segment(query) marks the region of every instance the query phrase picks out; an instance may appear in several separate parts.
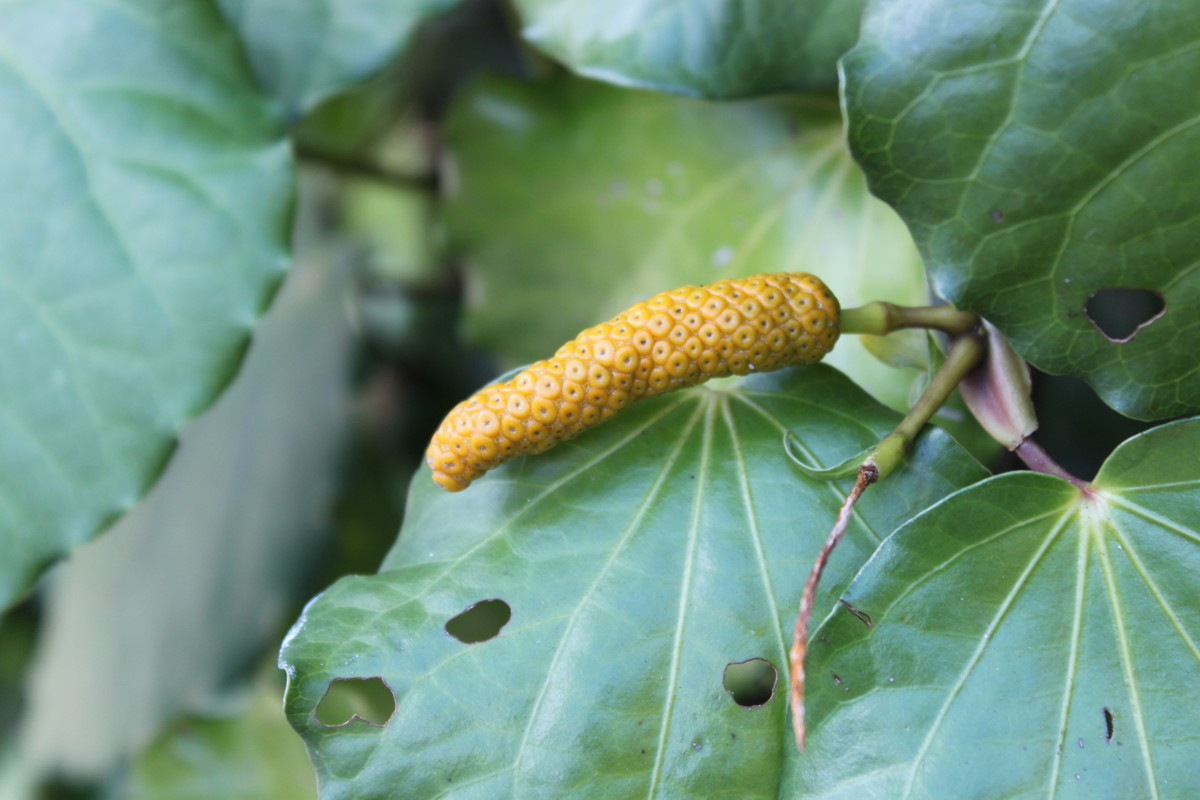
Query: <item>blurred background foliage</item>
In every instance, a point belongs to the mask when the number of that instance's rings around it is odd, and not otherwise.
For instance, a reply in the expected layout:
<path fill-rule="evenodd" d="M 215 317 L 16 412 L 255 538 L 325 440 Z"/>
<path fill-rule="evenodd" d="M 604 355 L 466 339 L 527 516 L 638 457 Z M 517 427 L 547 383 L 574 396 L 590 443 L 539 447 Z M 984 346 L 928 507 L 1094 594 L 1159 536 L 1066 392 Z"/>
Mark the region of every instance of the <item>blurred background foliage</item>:
<path fill-rule="evenodd" d="M 308 3 L 220 0 L 221 11 L 252 47 L 251 63 L 288 120 L 300 177 L 292 273 L 259 330 L 241 374 L 215 407 L 185 429 L 179 451 L 150 495 L 100 539 L 77 550 L 0 621 L 0 798 L 299 798 L 316 796 L 302 745 L 278 709 L 283 677 L 272 667 L 280 640 L 308 598 L 342 574 L 374 571 L 400 527 L 407 484 L 431 431 L 449 407 L 502 369 L 536 358 L 580 328 L 666 286 L 768 270 L 802 268 L 825 276 L 847 305 L 880 297 L 914 304 L 928 299 L 919 258 L 901 221 L 867 191 L 843 144 L 835 93 L 826 85 L 804 95 L 721 103 L 622 89 L 574 76 L 521 41 L 516 10 L 498 0 L 424 3 L 420 12 L 387 18 L 383 3 L 348 3 L 339 33 L 362 43 L 357 61 L 322 61 L 300 75 L 285 48 L 312 46 Z M 1044 446 L 1071 471 L 1088 478 L 1117 443 L 1145 426 L 1110 411 L 1081 380 L 1034 376 Z M 890 405 L 901 408 L 919 385 L 930 359 L 926 341 L 919 337 L 845 348 L 834 362 Z M 1010 466 L 952 406 L 939 420 L 997 469 Z M 386 713 L 387 699 L 351 688 L 329 718 Z M 747 669 L 746 688 L 727 675 L 729 691 L 751 693 L 764 676 Z M 411 37 L 368 35 L 390 26 L 411 29 Z M 883 275 L 865 269 L 882 261 L 892 265 Z"/>

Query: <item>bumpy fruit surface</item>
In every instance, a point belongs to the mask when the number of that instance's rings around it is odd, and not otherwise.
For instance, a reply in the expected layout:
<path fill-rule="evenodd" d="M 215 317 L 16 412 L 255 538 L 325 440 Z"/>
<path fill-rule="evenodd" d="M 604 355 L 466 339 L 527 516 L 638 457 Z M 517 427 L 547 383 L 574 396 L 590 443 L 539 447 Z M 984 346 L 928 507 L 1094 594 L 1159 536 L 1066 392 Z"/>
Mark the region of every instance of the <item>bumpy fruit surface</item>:
<path fill-rule="evenodd" d="M 723 281 L 705 286 L 685 286 L 655 296 L 582 333 L 547 360 L 536 362 L 506 382 L 490 385 L 454 408 L 441 424 L 426 453 L 436 483 L 449 491 L 461 491 L 482 473 L 517 455 L 541 452 L 600 423 L 634 400 L 701 383 L 709 378 L 738 375 L 819 361 L 834 345 L 839 335 L 839 304 L 820 279 L 805 273 L 776 273 Z"/>

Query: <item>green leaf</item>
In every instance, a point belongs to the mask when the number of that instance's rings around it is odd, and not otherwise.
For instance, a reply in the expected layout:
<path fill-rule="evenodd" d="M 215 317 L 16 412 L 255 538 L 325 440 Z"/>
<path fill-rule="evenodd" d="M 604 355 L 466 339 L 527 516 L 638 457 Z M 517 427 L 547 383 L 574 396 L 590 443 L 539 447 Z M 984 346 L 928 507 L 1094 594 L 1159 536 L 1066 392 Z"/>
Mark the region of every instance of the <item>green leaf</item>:
<path fill-rule="evenodd" d="M 872 616 L 872 628 L 837 608 L 820 628 L 809 660 L 809 754 L 799 764 L 796 793 L 807 797 L 908 798 L 981 796 L 1019 798 L 1148 798 L 1184 796 L 1200 783 L 1195 744 L 1198 715 L 1193 689 L 1200 681 L 1200 598 L 1195 586 L 1200 567 L 1200 419 L 1162 426 L 1128 441 L 1113 453 L 1086 495 L 1060 478 L 1025 472 L 1000 475 L 953 495 L 898 530 L 867 563 L 845 594 L 850 603 Z"/>
<path fill-rule="evenodd" d="M 340 255 L 323 259 L 300 257 L 270 313 L 263 319 L 240 375 L 212 410 L 184 430 L 179 450 L 152 492 L 102 538 L 83 548 L 54 572 L 42 595 L 43 621 L 37 658 L 29 672 L 22 724 L 22 758 L 41 772 L 102 778 L 134 755 L 180 714 L 208 712 L 234 677 L 276 641 L 290 611 L 299 602 L 326 539 L 325 521 L 333 504 L 349 419 L 350 330 L 344 314 L 344 293 L 351 277 Z M 88 720 L 86 724 L 63 724 L 64 719 Z"/>
<path fill-rule="evenodd" d="M 93 535 L 137 500 L 163 468 L 182 424 L 208 406 L 235 373 L 255 324 L 283 275 L 292 192 L 289 152 L 278 127 L 243 66 L 236 39 L 208 4 L 113 0 L 17 0 L 0 4 L 0 152 L 14 155 L 0 160 L 0 343 L 0 576 L 0 607 L 14 600 L 45 565 Z"/>
<path fill-rule="evenodd" d="M 279 712 L 278 690 L 273 681 L 262 681 L 254 687 L 248 704 L 234 715 L 221 718 L 190 718 L 175 726 L 137 759 L 129 781 L 119 796 L 128 800 L 304 800 L 317 797 L 315 781 L 304 748 Z"/>
<path fill-rule="evenodd" d="M 837 86 L 836 59 L 854 43 L 864 0 L 763 0 L 749 5 L 733 0 L 705 0 L 699 3 L 664 3 L 641 0 L 612 0 L 603 4 L 585 0 L 515 0 L 524 21 L 523 37 L 581 74 L 618 84 L 710 98 L 742 97 L 809 89 L 831 89 Z"/>
<path fill-rule="evenodd" d="M 782 680 L 797 600 L 804 580 L 851 482 L 812 481 L 789 465 L 781 435 L 791 429 L 811 461 L 829 464 L 881 437 L 898 419 L 834 370 L 821 365 L 723 382 L 639 402 L 610 422 L 543 455 L 507 463 L 459 495 L 438 491 L 426 469 L 417 474 L 403 530 L 378 576 L 344 578 L 310 604 L 284 643 L 280 664 L 289 673 L 286 713 L 307 741 L 327 797 L 712 797 L 715 786 L 731 798 L 775 797 L 785 761 L 796 751 L 786 735 L 783 691 L 758 709 L 738 706 L 722 686 L 726 666 L 756 657 L 771 661 Z M 921 439 L 912 461 L 866 496 L 820 592 L 826 606 L 887 532 L 941 496 L 986 474 L 945 433 L 933 428 Z M 357 721 L 331 728 L 317 722 L 313 713 L 332 680 L 381 677 L 397 695 L 397 709 L 384 728 Z M 446 634 L 447 621 L 483 600 L 507 603 L 512 615 L 496 637 L 470 646 Z"/>
<path fill-rule="evenodd" d="M 499 353 L 505 366 L 542 359 L 580 330 L 666 288 L 770 271 L 801 270 L 821 276 L 846 307 L 876 298 L 923 306 L 929 298 L 919 257 L 902 223 L 886 205 L 871 197 L 844 146 L 837 109 L 782 100 L 718 104 L 620 89 L 565 76 L 537 83 L 493 79 L 477 83 L 459 100 L 446 127 L 455 162 L 456 186 L 447 213 L 450 238 L 469 266 L 467 322 L 469 337 Z M 855 337 L 845 337 L 828 359 L 889 405 L 905 408 L 916 370 L 902 373 L 878 363 Z"/>
<path fill-rule="evenodd" d="M 243 36 L 253 69 L 264 88 L 282 104 L 286 118 L 296 120 L 323 100 L 374 73 L 406 45 L 421 22 L 456 5 L 460 0 L 217 0 L 221 10 Z"/>
<path fill-rule="evenodd" d="M 1194 225 L 1200 210 L 1200 172 L 1190 167 L 1200 159 L 1200 99 L 1193 79 L 1200 71 L 1200 6 L 1190 0 L 1114 3 L 1097 0 L 930 2 L 926 0 L 880 0 L 865 15 L 860 43 L 843 59 L 850 143 L 877 194 L 895 206 L 913 231 L 937 290 L 954 303 L 982 314 L 1001 329 L 1021 355 L 1043 370 L 1085 378 L 1113 408 L 1138 419 L 1159 419 L 1200 410 L 1199 317 L 1190 311 L 1200 299 L 1200 270 L 1196 269 Z M 1142 289 L 1160 293 L 1166 312 L 1126 340 L 1103 333 L 1090 297 L 1105 289 Z"/>

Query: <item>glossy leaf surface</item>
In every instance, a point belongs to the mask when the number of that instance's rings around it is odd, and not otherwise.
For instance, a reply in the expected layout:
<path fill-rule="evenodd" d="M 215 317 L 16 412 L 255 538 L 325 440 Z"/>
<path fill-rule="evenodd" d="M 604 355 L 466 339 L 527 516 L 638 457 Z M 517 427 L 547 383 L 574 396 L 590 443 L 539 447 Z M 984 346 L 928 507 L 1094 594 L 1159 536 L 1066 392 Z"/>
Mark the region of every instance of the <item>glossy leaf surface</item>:
<path fill-rule="evenodd" d="M 913 232 L 939 293 L 995 322 L 1023 357 L 1043 370 L 1085 378 L 1117 411 L 1141 419 L 1160 419 L 1200 410 L 1200 374 L 1195 365 L 1200 317 L 1190 312 L 1200 300 L 1194 231 L 1200 210 L 1200 127 L 1195 75 L 1200 74 L 1200 6 L 1190 0 L 1127 3 L 1102 0 L 972 0 L 947 4 L 934 0 L 881 0 L 865 15 L 860 42 L 845 58 L 845 99 L 852 150 L 866 171 L 873 191 L 896 207 Z M 1131 323 L 1125 335 L 1106 334 L 1103 316 L 1091 300 L 1099 291 L 1116 289 Z M 1127 290 L 1149 290 L 1150 304 Z"/>
<path fill-rule="evenodd" d="M 280 663 L 290 676 L 286 705 L 288 716 L 310 745 L 325 798 L 413 797 L 711 797 L 714 786 L 736 798 L 776 797 L 786 761 L 796 754 L 786 732 L 783 692 L 756 709 L 737 705 L 722 685 L 727 665 L 757 657 L 772 662 L 782 678 L 796 603 L 812 559 L 834 519 L 847 484 L 815 481 L 792 469 L 781 444 L 784 430 L 792 430 L 813 461 L 830 464 L 880 438 L 898 419 L 833 370 L 820 365 L 705 386 L 640 402 L 606 424 L 539 456 L 508 462 L 459 495 L 438 491 L 426 469 L 417 474 L 404 527 L 380 574 L 342 579 L 311 603 L 285 642 Z M 937 429 L 922 438 L 912 462 L 864 500 L 822 588 L 822 607 L 830 606 L 847 577 L 894 527 L 943 495 L 984 475 L 983 469 Z M 317 722 L 313 712 L 333 679 L 381 677 L 397 694 L 397 710 L 384 728 L 356 720 L 334 728 Z M 484 600 L 507 603 L 512 615 L 494 638 L 468 645 L 446 633 L 447 622 Z"/>
<path fill-rule="evenodd" d="M 11 155 L 0 162 L 0 454 L 0 606 L 19 596 L 43 566 L 93 535 L 136 501 L 162 470 L 182 424 L 208 406 L 235 373 L 257 319 L 283 276 L 292 192 L 290 155 L 266 102 L 255 90 L 235 37 L 209 4 L 138 1 L 21 0 L 0 4 L 0 151 Z"/>
<path fill-rule="evenodd" d="M 837 86 L 836 61 L 855 41 L 864 0 L 761 0 L 748 4 L 735 0 L 702 0 L 685 3 L 664 3 L 653 0 L 611 0 L 602 4 L 584 0 L 517 0 L 525 38 L 581 74 L 619 84 L 710 98 L 731 98 L 810 89 L 831 89 Z"/>
<path fill-rule="evenodd" d="M 817 632 L 809 666 L 810 748 L 791 784 L 791 795 L 818 798 L 927 798 L 957 796 L 1025 798 L 1183 798 L 1200 783 L 1200 765 L 1195 758 L 1200 709 L 1189 699 L 1200 678 L 1200 526 L 1200 421 L 1193 419 L 1156 428 L 1124 443 L 1103 466 L 1088 496 L 1059 478 L 1033 473 L 1005 473 L 955 494 L 898 530 L 868 562 L 846 592 L 846 599 L 873 619 L 870 629 L 843 610 L 836 610 Z"/>

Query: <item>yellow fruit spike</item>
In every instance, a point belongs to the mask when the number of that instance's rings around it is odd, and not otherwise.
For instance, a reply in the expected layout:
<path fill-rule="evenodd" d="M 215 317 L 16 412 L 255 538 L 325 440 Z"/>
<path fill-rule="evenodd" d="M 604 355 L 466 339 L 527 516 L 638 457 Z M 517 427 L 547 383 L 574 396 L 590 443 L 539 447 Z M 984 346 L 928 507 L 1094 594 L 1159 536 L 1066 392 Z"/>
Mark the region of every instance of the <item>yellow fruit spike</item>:
<path fill-rule="evenodd" d="M 706 286 L 686 286 L 654 296 L 602 324 L 585 330 L 548 360 L 536 362 L 506 382 L 490 385 L 455 407 L 439 427 L 426 453 L 436 484 L 449 491 L 461 491 L 484 472 L 518 455 L 541 452 L 602 422 L 633 400 L 701 383 L 710 378 L 769 371 L 800 363 L 815 363 L 831 350 L 839 335 L 839 303 L 823 283 L 814 276 L 799 272 L 766 274 L 722 281 Z"/>

